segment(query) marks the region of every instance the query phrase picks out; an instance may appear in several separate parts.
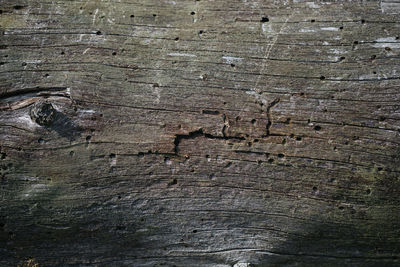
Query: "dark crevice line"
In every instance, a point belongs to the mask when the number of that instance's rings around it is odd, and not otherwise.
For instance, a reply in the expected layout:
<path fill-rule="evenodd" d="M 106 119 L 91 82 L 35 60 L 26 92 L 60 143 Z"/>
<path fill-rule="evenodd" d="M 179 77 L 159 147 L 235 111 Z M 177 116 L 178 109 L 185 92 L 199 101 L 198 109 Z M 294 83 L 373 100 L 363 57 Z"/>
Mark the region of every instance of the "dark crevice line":
<path fill-rule="evenodd" d="M 24 128 L 18 127 L 14 125 L 0 124 L 0 127 L 9 127 L 17 129 L 23 131 L 31 133 L 35 133 L 34 131 L 30 131 L 30 130 Z"/>
<path fill-rule="evenodd" d="M 86 34 L 87 35 L 94 35 L 98 34 L 94 31 L 89 32 L 77 32 L 65 33 L 59 32 L 61 33 L 53 32 L 52 33 L 46 32 L 42 32 L 12 33 L 8 32 L 4 35 L 14 36 L 37 35 L 44 35 L 48 34 L 55 35 L 61 34 L 76 35 Z M 171 41 L 175 38 L 158 37 L 150 36 L 141 36 L 124 34 L 110 33 L 102 33 L 103 36 L 109 36 L 128 37 L 144 39 L 161 40 L 167 40 Z M 214 39 L 182 39 L 182 41 L 202 43 L 209 43 L 224 44 L 224 41 L 217 41 Z M 315 46 L 327 47 L 326 45 L 318 44 L 291 43 L 277 43 L 274 45 L 281 45 L 285 46 L 289 45 L 296 46 L 304 46 L 317 47 Z M 229 40 L 230 43 L 235 44 L 253 44 L 270 45 L 272 42 L 258 41 L 246 41 L 234 42 L 233 40 Z M 344 47 L 351 47 L 354 45 L 350 43 L 341 43 L 333 46 Z"/>
<path fill-rule="evenodd" d="M 364 125 L 359 125 L 348 123 L 339 123 L 324 121 L 319 121 L 313 120 L 312 123 L 323 124 L 333 125 L 336 126 L 340 126 L 344 127 L 345 126 L 361 128 L 366 128 L 371 129 L 388 131 L 392 132 L 396 132 L 398 130 L 396 129 L 384 128 L 380 127 L 376 127 Z M 371 119 L 370 117 L 369 119 Z"/>
<path fill-rule="evenodd" d="M 203 129 L 199 128 L 201 129 L 182 135 L 183 134 L 178 134 L 175 136 L 174 143 L 175 147 L 174 150 L 177 155 L 179 154 L 179 146 L 182 140 L 190 139 L 194 139 L 200 137 L 204 137 L 209 139 L 224 140 L 231 140 L 240 142 L 241 141 L 246 140 L 242 137 L 229 137 L 222 135 L 224 136 L 216 136 L 209 134 L 203 132 Z"/>
<path fill-rule="evenodd" d="M 34 87 L 32 88 L 25 88 L 14 91 L 7 91 L 0 94 L 0 100 L 3 100 L 7 98 L 24 95 L 32 93 L 38 93 L 50 91 L 65 91 L 69 88 L 65 87 Z"/>
<path fill-rule="evenodd" d="M 268 121 L 266 125 L 266 137 L 270 136 L 270 130 L 272 123 L 271 109 L 280 102 L 280 98 L 278 98 L 274 100 L 267 106 L 266 111 Z"/>

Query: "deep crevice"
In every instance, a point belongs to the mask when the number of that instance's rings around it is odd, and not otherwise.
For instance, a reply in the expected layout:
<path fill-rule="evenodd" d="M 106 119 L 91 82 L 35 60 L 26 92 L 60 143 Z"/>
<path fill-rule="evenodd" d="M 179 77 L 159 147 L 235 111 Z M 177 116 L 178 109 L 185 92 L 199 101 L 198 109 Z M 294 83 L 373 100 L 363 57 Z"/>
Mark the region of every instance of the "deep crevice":
<path fill-rule="evenodd" d="M 69 89 L 66 87 L 34 87 L 32 88 L 26 88 L 15 91 L 11 91 L 2 93 L 0 96 L 0 100 L 4 100 L 11 97 L 22 96 L 24 96 L 30 94 L 37 94 L 45 92 L 61 91 L 65 91 Z"/>
<path fill-rule="evenodd" d="M 201 128 L 198 130 L 190 132 L 187 134 L 179 134 L 175 135 L 174 146 L 175 144 L 174 151 L 177 156 L 179 154 L 179 150 L 178 148 L 182 140 L 193 139 L 200 137 L 204 137 L 210 139 L 223 140 L 227 140 L 242 141 L 246 139 L 243 137 L 229 137 L 224 134 L 222 135 L 224 136 L 215 136 L 210 134 L 204 133 L 203 129 Z"/>
<path fill-rule="evenodd" d="M 268 105 L 266 110 L 267 116 L 268 121 L 266 127 L 266 133 L 265 137 L 267 137 L 271 135 L 270 132 L 270 128 L 272 124 L 271 111 L 272 108 L 280 102 L 280 98 L 278 98 L 274 100 Z"/>

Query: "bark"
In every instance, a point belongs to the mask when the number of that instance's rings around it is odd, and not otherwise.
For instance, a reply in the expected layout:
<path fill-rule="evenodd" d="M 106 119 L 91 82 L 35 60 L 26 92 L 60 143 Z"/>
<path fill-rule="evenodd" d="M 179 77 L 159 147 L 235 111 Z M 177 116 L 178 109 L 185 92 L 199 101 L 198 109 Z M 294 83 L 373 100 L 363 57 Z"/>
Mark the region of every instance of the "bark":
<path fill-rule="evenodd" d="M 231 0 L 221 1 L 167 0 L 81 1 L 51 0 L 0 0 L 0 254 L 0 265 L 7 266 L 259 266 L 395 266 L 400 264 L 400 101 L 400 4 L 395 1 L 313 1 Z"/>

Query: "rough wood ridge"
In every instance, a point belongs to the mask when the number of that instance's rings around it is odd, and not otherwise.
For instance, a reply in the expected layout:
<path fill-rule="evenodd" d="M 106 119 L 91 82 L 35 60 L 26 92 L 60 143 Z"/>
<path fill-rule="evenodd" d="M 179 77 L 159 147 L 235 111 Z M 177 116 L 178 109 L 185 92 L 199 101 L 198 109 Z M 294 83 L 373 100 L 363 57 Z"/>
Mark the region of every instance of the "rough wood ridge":
<path fill-rule="evenodd" d="M 399 266 L 400 252 L 400 1 L 374 1 L 162 0 L 0 0 L 0 266 L 7 266 L 315 266 Z"/>

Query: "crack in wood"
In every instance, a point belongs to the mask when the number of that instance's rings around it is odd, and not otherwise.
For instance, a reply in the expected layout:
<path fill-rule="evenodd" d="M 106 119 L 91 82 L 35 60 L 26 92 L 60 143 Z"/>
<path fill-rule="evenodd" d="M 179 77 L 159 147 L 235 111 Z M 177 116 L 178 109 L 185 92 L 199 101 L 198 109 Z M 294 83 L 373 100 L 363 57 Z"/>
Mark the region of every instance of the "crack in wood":
<path fill-rule="evenodd" d="M 200 137 L 204 137 L 209 139 L 220 140 L 232 140 L 240 142 L 241 141 L 245 140 L 245 138 L 243 137 L 230 137 L 223 135 L 225 136 L 217 136 L 205 133 L 201 127 L 200 129 L 190 132 L 187 134 L 178 134 L 175 136 L 174 143 L 175 147 L 174 148 L 174 153 L 179 156 L 179 146 L 182 140 L 189 139 L 194 139 Z"/>
<path fill-rule="evenodd" d="M 267 116 L 268 121 L 266 127 L 266 135 L 263 137 L 266 137 L 271 136 L 270 131 L 271 126 L 272 124 L 271 109 L 275 106 L 280 102 L 280 98 L 278 98 L 274 100 L 267 106 L 266 110 Z"/>
<path fill-rule="evenodd" d="M 0 110 L 15 110 L 20 109 L 33 104 L 39 101 L 43 98 L 56 97 L 71 99 L 70 94 L 70 88 L 64 87 L 35 87 L 31 88 L 25 88 L 21 90 L 6 92 L 0 94 Z"/>
<path fill-rule="evenodd" d="M 68 92 L 69 88 L 65 87 L 35 87 L 31 88 L 25 88 L 20 90 L 14 91 L 7 91 L 0 94 L 0 100 L 2 101 L 8 98 L 15 97 L 23 97 L 30 94 L 39 94 L 45 92 L 64 91 Z"/>
<path fill-rule="evenodd" d="M 223 114 L 223 119 L 224 125 L 221 131 L 224 138 L 225 137 L 227 136 L 227 128 L 229 128 L 229 120 L 227 120 L 227 118 L 226 114 Z"/>

